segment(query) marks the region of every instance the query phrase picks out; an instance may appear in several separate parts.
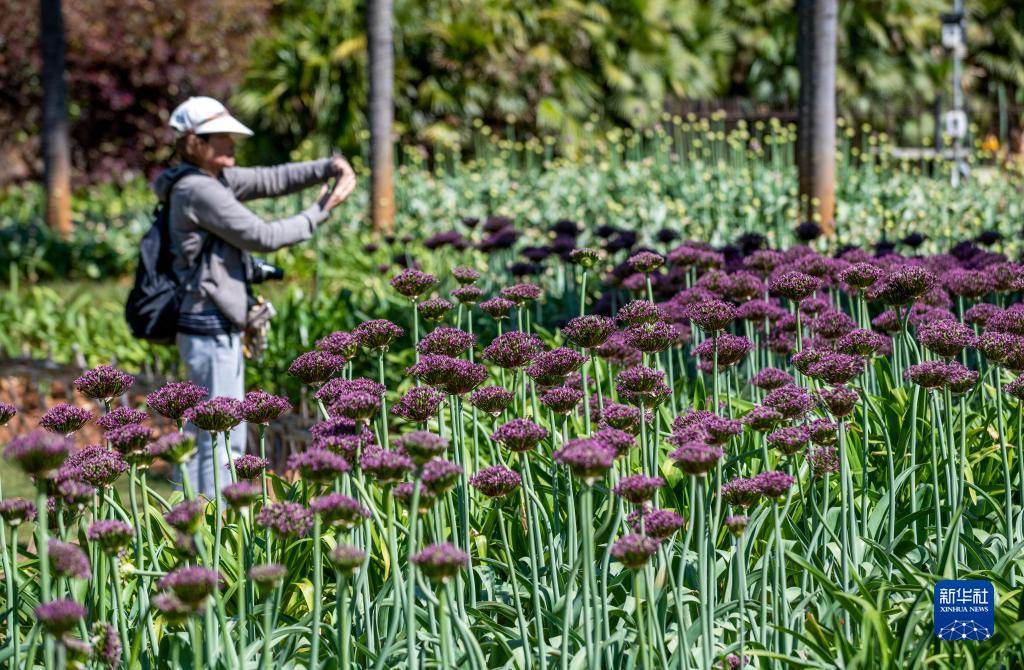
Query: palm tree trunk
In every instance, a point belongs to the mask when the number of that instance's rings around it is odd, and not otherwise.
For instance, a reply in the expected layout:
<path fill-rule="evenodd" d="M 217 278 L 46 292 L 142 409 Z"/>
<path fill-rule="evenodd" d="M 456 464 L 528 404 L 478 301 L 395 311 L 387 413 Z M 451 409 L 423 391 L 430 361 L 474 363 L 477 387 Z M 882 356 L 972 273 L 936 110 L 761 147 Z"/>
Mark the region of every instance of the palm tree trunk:
<path fill-rule="evenodd" d="M 42 146 L 46 195 L 46 219 L 49 226 L 64 238 L 71 236 L 70 185 L 71 169 L 65 74 L 65 56 L 64 35 L 61 0 L 40 0 L 41 17 L 40 36 L 40 47 L 42 59 Z"/>
<path fill-rule="evenodd" d="M 393 97 L 393 75 L 392 0 L 369 0 L 367 17 L 368 21 L 369 59 L 369 116 L 370 134 L 371 190 L 370 212 L 374 230 L 381 232 L 391 232 L 394 225 L 393 162 L 392 147 Z"/>
<path fill-rule="evenodd" d="M 798 37 L 797 54 L 800 82 L 798 109 L 798 139 L 797 154 L 802 215 L 819 224 L 827 236 L 834 234 L 835 188 L 836 106 L 836 80 L 838 0 L 798 0 Z"/>

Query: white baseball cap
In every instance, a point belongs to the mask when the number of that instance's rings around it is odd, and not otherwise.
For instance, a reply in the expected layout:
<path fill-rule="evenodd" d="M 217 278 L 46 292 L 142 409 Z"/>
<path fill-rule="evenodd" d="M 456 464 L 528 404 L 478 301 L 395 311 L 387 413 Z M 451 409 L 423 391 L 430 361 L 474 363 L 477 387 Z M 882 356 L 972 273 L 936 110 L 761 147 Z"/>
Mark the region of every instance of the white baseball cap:
<path fill-rule="evenodd" d="M 191 97 L 181 104 L 172 112 L 169 123 L 171 127 L 180 132 L 186 132 L 190 131 L 196 134 L 226 133 L 247 136 L 251 136 L 255 133 L 231 115 L 222 103 L 213 98 L 204 96 Z"/>

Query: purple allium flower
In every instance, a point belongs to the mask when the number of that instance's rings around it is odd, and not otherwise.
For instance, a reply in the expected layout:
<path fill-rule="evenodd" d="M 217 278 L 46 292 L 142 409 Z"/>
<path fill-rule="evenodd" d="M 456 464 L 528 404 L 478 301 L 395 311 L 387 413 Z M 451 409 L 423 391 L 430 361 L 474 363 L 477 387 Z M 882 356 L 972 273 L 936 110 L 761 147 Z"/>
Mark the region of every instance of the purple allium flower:
<path fill-rule="evenodd" d="M 507 409 L 512 403 L 514 399 L 514 395 L 507 390 L 501 387 L 485 387 L 477 390 L 470 394 L 469 399 L 469 403 L 481 411 L 496 417 Z"/>
<path fill-rule="evenodd" d="M 329 554 L 329 558 L 336 569 L 346 575 L 351 575 L 361 568 L 366 559 L 366 553 L 358 547 L 352 545 L 342 544 L 338 544 Z"/>
<path fill-rule="evenodd" d="M 439 327 L 428 334 L 419 342 L 417 349 L 420 353 L 429 355 L 434 354 L 452 357 L 458 357 L 473 347 L 476 342 L 476 336 L 457 328 L 445 327 Z"/>
<path fill-rule="evenodd" d="M 955 268 L 942 274 L 941 279 L 943 286 L 954 295 L 974 299 L 980 298 L 994 289 L 994 282 L 987 272 L 980 270 L 972 270 Z"/>
<path fill-rule="evenodd" d="M 631 534 L 620 537 L 610 549 L 611 556 L 621 563 L 627 568 L 633 570 L 642 569 L 657 551 L 659 545 L 657 540 L 642 534 Z"/>
<path fill-rule="evenodd" d="M 518 418 L 505 423 L 492 433 L 491 439 L 501 444 L 512 452 L 525 452 L 534 449 L 540 441 L 548 437 L 548 431 L 530 420 L 523 418 Z"/>
<path fill-rule="evenodd" d="M 87 397 L 106 401 L 124 394 L 129 390 L 134 383 L 134 377 L 109 365 L 101 365 L 85 373 L 73 381 L 73 386 Z"/>
<path fill-rule="evenodd" d="M 441 404 L 444 399 L 444 395 L 432 388 L 425 386 L 411 388 L 392 408 L 392 413 L 411 422 L 418 423 L 424 423 L 437 413 Z"/>
<path fill-rule="evenodd" d="M 539 402 L 556 414 L 565 415 L 573 411 L 583 398 L 583 394 L 580 390 L 569 387 L 558 387 L 547 390 L 539 396 Z"/>
<path fill-rule="evenodd" d="M 1002 390 L 1009 395 L 1019 400 L 1024 400 L 1024 376 L 1019 376 L 1012 381 L 1002 386 Z"/>
<path fill-rule="evenodd" d="M 724 501 L 733 506 L 745 509 L 756 503 L 760 497 L 760 491 L 751 479 L 743 478 L 735 478 L 722 485 L 721 494 Z"/>
<path fill-rule="evenodd" d="M 623 477 L 614 488 L 614 493 L 636 505 L 641 505 L 651 500 L 658 489 L 665 485 L 665 480 L 660 477 L 650 477 L 640 474 Z"/>
<path fill-rule="evenodd" d="M 720 447 L 694 442 L 680 446 L 673 451 L 667 456 L 676 463 L 674 464 L 689 475 L 702 476 L 714 467 L 724 455 L 724 450 Z"/>
<path fill-rule="evenodd" d="M 118 520 L 108 519 L 93 522 L 87 530 L 87 538 L 98 545 L 103 552 L 109 555 L 116 555 L 125 548 L 132 539 L 133 535 L 132 527 L 125 523 Z"/>
<path fill-rule="evenodd" d="M 50 539 L 47 546 L 50 566 L 56 576 L 84 580 L 91 579 L 92 574 L 89 559 L 85 552 L 77 545 L 63 542 L 54 539 Z"/>
<path fill-rule="evenodd" d="M 621 372 L 615 377 L 617 391 L 643 396 L 651 393 L 664 379 L 664 372 L 643 366 L 638 366 Z"/>
<path fill-rule="evenodd" d="M 420 476 L 424 487 L 436 496 L 442 495 L 455 486 L 463 472 L 463 468 L 455 463 L 439 459 L 435 459 L 426 463 L 422 468 Z"/>
<path fill-rule="evenodd" d="M 229 505 L 234 509 L 238 510 L 250 507 L 262 496 L 262 489 L 259 485 L 247 480 L 241 480 L 223 487 L 222 494 Z"/>
<path fill-rule="evenodd" d="M 862 262 L 856 263 L 841 271 L 839 275 L 839 280 L 856 289 L 863 289 L 873 285 L 884 276 L 884 272 L 881 268 L 868 263 Z"/>
<path fill-rule="evenodd" d="M 349 360 L 353 358 L 357 355 L 359 346 L 359 340 L 354 334 L 343 331 L 334 331 L 315 342 L 315 348 Z"/>
<path fill-rule="evenodd" d="M 319 515 L 326 524 L 340 528 L 351 529 L 370 517 L 370 512 L 357 500 L 339 493 L 333 493 L 314 499 L 309 503 L 313 513 Z"/>
<path fill-rule="evenodd" d="M 429 323 L 440 322 L 453 307 L 452 303 L 442 298 L 433 298 L 416 304 L 416 309 L 418 313 L 423 319 Z"/>
<path fill-rule="evenodd" d="M 244 420 L 244 412 L 241 400 L 224 396 L 219 396 L 207 401 L 202 402 L 186 411 L 184 415 L 185 420 L 193 424 L 198 428 L 213 433 L 221 433 L 229 431 Z"/>
<path fill-rule="evenodd" d="M 749 379 L 748 383 L 754 387 L 769 391 L 794 383 L 793 377 L 788 373 L 778 368 L 770 367 L 766 367 L 761 369 Z"/>
<path fill-rule="evenodd" d="M 603 476 L 613 463 L 616 456 L 616 451 L 605 440 L 592 438 L 578 438 L 567 441 L 562 448 L 554 452 L 553 457 L 554 462 L 567 466 L 575 477 L 582 479 L 587 486 L 592 486 L 597 479 Z"/>
<path fill-rule="evenodd" d="M 179 465 L 190 459 L 195 450 L 195 438 L 192 434 L 186 433 L 173 432 L 165 434 L 149 445 L 148 451 L 154 458 L 158 457 Z"/>
<path fill-rule="evenodd" d="M 471 268 L 463 266 L 459 266 L 452 269 L 451 273 L 458 283 L 462 285 L 474 284 L 481 276 L 479 272 Z"/>
<path fill-rule="evenodd" d="M 752 342 L 744 336 L 736 336 L 726 333 L 720 333 L 714 338 L 706 339 L 694 349 L 694 353 L 699 357 L 702 363 L 706 363 L 710 368 L 713 364 L 715 347 L 717 341 L 717 359 L 719 371 L 729 368 L 739 363 L 753 348 Z"/>
<path fill-rule="evenodd" d="M 767 435 L 766 440 L 767 444 L 776 449 L 783 454 L 789 456 L 793 455 L 803 450 L 810 438 L 809 432 L 806 426 L 798 425 L 799 426 L 783 427 Z"/>
<path fill-rule="evenodd" d="M 526 372 L 539 386 L 553 386 L 562 383 L 567 375 L 579 369 L 587 360 L 587 356 L 568 348 L 561 347 L 548 351 L 539 353 L 535 356 L 530 365 L 526 367 Z"/>
<path fill-rule="evenodd" d="M 299 503 L 287 502 L 269 503 L 258 512 L 255 518 L 257 525 L 270 530 L 281 537 L 304 537 L 313 525 L 313 514 L 309 509 Z"/>
<path fill-rule="evenodd" d="M 234 467 L 236 478 L 240 480 L 253 480 L 260 477 L 263 472 L 270 464 L 269 460 L 255 455 L 248 454 L 234 458 L 231 463 L 227 467 Z"/>
<path fill-rule="evenodd" d="M 204 508 L 204 504 L 199 500 L 187 500 L 172 507 L 164 516 L 166 522 L 173 528 L 182 533 L 190 535 L 195 533 L 198 530 Z"/>
<path fill-rule="evenodd" d="M 396 483 L 402 480 L 407 473 L 413 469 L 414 463 L 410 457 L 400 452 L 386 450 L 377 447 L 364 450 L 360 460 L 360 467 L 370 477 L 382 485 Z"/>
<path fill-rule="evenodd" d="M 669 324 L 658 321 L 627 328 L 624 333 L 626 344 L 644 353 L 656 353 L 666 350 L 673 342 L 675 335 L 673 328 Z"/>
<path fill-rule="evenodd" d="M 637 272 L 648 274 L 652 272 L 663 265 L 665 261 L 664 257 L 654 252 L 642 251 L 629 257 L 627 262 L 632 269 Z"/>
<path fill-rule="evenodd" d="M 100 418 L 96 421 L 97 425 L 104 430 L 108 430 L 130 424 L 138 424 L 143 422 L 149 417 L 145 412 L 126 406 L 119 406 Z"/>
<path fill-rule="evenodd" d="M 207 388 L 199 386 L 190 381 L 170 383 L 148 395 L 145 404 L 154 411 L 167 418 L 174 420 L 179 420 L 183 418 L 185 412 L 209 397 L 209 392 Z"/>
<path fill-rule="evenodd" d="M 404 270 L 390 280 L 390 284 L 398 293 L 413 300 L 424 294 L 439 282 L 437 277 L 412 268 Z"/>
<path fill-rule="evenodd" d="M 76 627 L 81 620 L 86 616 L 87 611 L 85 607 L 71 599 L 60 599 L 38 605 L 34 611 L 36 618 L 44 629 L 55 637 L 59 637 Z"/>
<path fill-rule="evenodd" d="M 836 448 L 829 445 L 812 447 L 807 454 L 808 461 L 810 464 L 812 475 L 817 478 L 821 478 L 828 474 L 839 473 L 839 461 Z"/>
<path fill-rule="evenodd" d="M 385 386 L 371 379 L 362 377 L 352 379 L 332 378 L 320 387 L 313 396 L 328 406 L 337 400 L 341 395 L 351 392 L 360 392 L 382 397 L 386 390 Z"/>
<path fill-rule="evenodd" d="M 33 431 L 29 433 L 12 438 L 4 450 L 4 457 L 16 463 L 25 473 L 38 479 L 49 479 L 64 462 L 70 453 L 72 442 L 64 436 L 40 431 Z"/>
<path fill-rule="evenodd" d="M 603 344 L 595 348 L 594 352 L 599 356 L 611 363 L 625 367 L 629 367 L 640 363 L 642 359 L 641 352 L 626 343 L 624 333 L 620 332 L 614 332 Z"/>
<path fill-rule="evenodd" d="M 856 325 L 852 318 L 844 312 L 833 309 L 827 309 L 821 313 L 812 321 L 811 326 L 812 330 L 821 337 L 828 340 L 836 340 L 855 329 Z"/>
<path fill-rule="evenodd" d="M 450 395 L 461 396 L 471 392 L 486 380 L 489 374 L 484 365 L 461 359 L 449 359 L 453 362 L 449 363 L 449 375 L 440 386 L 441 390 Z"/>
<path fill-rule="evenodd" d="M 582 248 L 576 248 L 569 252 L 568 258 L 570 262 L 585 268 L 592 268 L 600 258 L 600 251 L 592 248 L 580 247 Z"/>
<path fill-rule="evenodd" d="M 469 557 L 466 553 L 449 543 L 427 545 L 418 553 L 409 557 L 409 561 L 414 564 L 431 580 L 444 583 L 456 575 L 461 569 L 465 569 L 469 563 Z"/>
<path fill-rule="evenodd" d="M 288 573 L 287 567 L 280 564 L 271 563 L 253 566 L 248 573 L 249 578 L 259 587 L 265 588 L 275 588 L 282 584 Z"/>
<path fill-rule="evenodd" d="M 786 473 L 778 471 L 763 471 L 750 479 L 762 496 L 769 498 L 778 498 L 786 494 L 795 481 L 794 477 Z"/>
<path fill-rule="evenodd" d="M 684 523 L 683 517 L 674 510 L 660 509 L 641 509 L 628 515 L 634 519 L 627 521 L 634 530 L 640 532 L 642 524 L 644 534 L 659 541 L 665 540 L 678 530 L 683 527 Z"/>
<path fill-rule="evenodd" d="M 763 281 L 756 275 L 750 272 L 744 271 L 738 271 L 727 276 L 724 288 L 726 295 L 732 300 L 739 302 L 748 301 L 764 295 L 766 287 Z"/>
<path fill-rule="evenodd" d="M 858 395 L 856 391 L 847 387 L 840 385 L 829 388 L 824 388 L 818 391 L 818 395 L 825 407 L 834 417 L 839 418 L 845 417 L 852 413 L 856 405 L 858 399 Z"/>
<path fill-rule="evenodd" d="M 776 302 L 770 302 L 766 300 L 758 299 L 743 302 L 736 310 L 736 318 L 753 322 L 757 326 L 763 326 L 765 321 L 773 322 L 778 320 L 781 317 L 789 314 L 781 309 Z"/>
<path fill-rule="evenodd" d="M 798 271 L 788 271 L 772 277 L 768 282 L 768 286 L 771 293 L 785 298 L 793 302 L 800 302 L 812 294 L 820 288 L 822 283 L 820 279 Z"/>
<path fill-rule="evenodd" d="M 639 408 L 631 407 L 623 404 L 615 403 L 607 403 L 601 415 L 601 423 L 610 427 L 630 434 L 634 436 L 640 432 L 640 427 L 641 417 Z M 651 418 L 645 417 L 649 421 Z"/>
<path fill-rule="evenodd" d="M 1007 333 L 995 332 L 985 332 L 978 336 L 975 340 L 974 346 L 987 358 L 990 363 L 997 364 L 1003 363 L 1006 359 L 1009 353 L 1015 349 L 1020 348 L 1022 339 L 1017 336 Z"/>
<path fill-rule="evenodd" d="M 828 349 L 807 348 L 793 355 L 791 361 L 794 367 L 804 375 L 808 375 L 811 367 L 822 360 L 826 356 L 831 353 Z"/>
<path fill-rule="evenodd" d="M 1013 308 L 1016 306 L 1011 306 L 1010 308 L 993 314 L 988 318 L 985 324 L 986 331 L 995 332 L 1002 332 L 1024 337 L 1024 310 Z"/>
<path fill-rule="evenodd" d="M 746 256 L 743 260 L 743 266 L 752 270 L 757 271 L 764 275 L 770 274 L 777 266 L 784 262 L 784 258 L 780 252 L 772 250 L 759 249 Z"/>
<path fill-rule="evenodd" d="M 189 566 L 179 568 L 161 578 L 156 584 L 159 589 L 171 591 L 182 601 L 191 605 L 196 605 L 202 602 L 219 588 L 223 580 L 222 575 L 217 571 L 198 566 Z M 282 503 L 288 505 L 292 503 Z M 261 513 L 265 512 L 267 507 Z"/>
<path fill-rule="evenodd" d="M 417 465 L 422 465 L 434 458 L 443 454 L 448 446 L 448 440 L 436 434 L 425 431 L 413 431 L 396 439 L 395 444 Z"/>
<path fill-rule="evenodd" d="M 92 626 L 92 632 L 94 643 L 94 657 L 111 670 L 120 666 L 123 652 L 119 633 L 115 627 L 109 624 L 101 622 L 94 622 Z"/>
<path fill-rule="evenodd" d="M 246 394 L 242 404 L 242 411 L 244 415 L 244 419 L 247 423 L 265 425 L 275 420 L 292 408 L 289 401 L 285 398 L 267 393 L 263 391 L 254 391 Z"/>
<path fill-rule="evenodd" d="M 852 354 L 865 357 L 877 355 L 886 348 L 886 337 L 869 330 L 859 329 L 854 329 L 838 339 L 836 347 L 839 352 L 846 354 Z"/>
<path fill-rule="evenodd" d="M 766 432 L 772 430 L 779 423 L 784 420 L 783 415 L 778 411 L 770 407 L 760 405 L 752 408 L 747 414 L 742 417 L 741 421 L 745 424 L 750 426 L 752 430 L 759 432 Z"/>
<path fill-rule="evenodd" d="M 17 413 L 17 409 L 12 405 L 6 403 L 0 402 L 0 426 L 6 426 Z"/>
<path fill-rule="evenodd" d="M 152 432 L 150 428 L 136 424 L 128 424 L 105 431 L 103 438 L 117 451 L 123 455 L 141 453 L 147 446 L 152 438 Z"/>
<path fill-rule="evenodd" d="M 638 326 L 647 323 L 663 320 L 665 316 L 657 305 L 647 300 L 634 300 L 627 303 L 620 308 L 616 315 L 615 320 L 628 326 Z"/>
<path fill-rule="evenodd" d="M 97 488 L 77 479 L 61 479 L 57 486 L 57 492 L 66 504 L 82 508 L 92 501 L 97 492 Z M 76 476 L 80 476 L 80 473 L 76 472 Z M 63 472 L 64 468 L 60 471 Z"/>
<path fill-rule="evenodd" d="M 612 318 L 596 315 L 586 315 L 572 318 L 561 331 L 568 341 L 584 349 L 589 349 L 602 345 L 615 331 L 615 322 Z"/>
<path fill-rule="evenodd" d="M 342 474 L 349 471 L 351 467 L 345 458 L 329 450 L 320 448 L 313 448 L 304 452 L 293 454 L 288 460 L 288 468 L 299 471 L 302 478 L 309 481 L 322 482 L 330 481 Z"/>
<path fill-rule="evenodd" d="M 830 353 L 824 355 L 816 362 L 808 366 L 807 373 L 810 377 L 821 380 L 831 385 L 844 384 L 863 373 L 865 363 L 862 357 L 850 354 Z"/>
<path fill-rule="evenodd" d="M 79 479 L 97 488 L 103 488 L 111 485 L 126 471 L 128 466 L 121 454 L 98 445 L 90 445 L 70 455 L 63 467 L 74 471 L 75 478 Z"/>
<path fill-rule="evenodd" d="M 749 522 L 749 517 L 745 515 L 729 515 L 724 520 L 724 524 L 734 536 L 739 536 L 744 532 Z"/>
<path fill-rule="evenodd" d="M 52 407 L 40 418 L 39 426 L 49 432 L 67 435 L 75 432 L 82 428 L 93 416 L 91 411 L 65 403 L 61 403 Z"/>
<path fill-rule="evenodd" d="M 314 385 L 322 384 L 327 381 L 343 367 L 346 361 L 343 357 L 324 351 L 314 350 L 300 355 L 291 363 L 287 371 L 289 375 L 295 377 L 305 384 Z"/>
<path fill-rule="evenodd" d="M 504 369 L 516 369 L 526 366 L 543 350 L 544 346 L 540 339 L 535 336 L 518 331 L 512 331 L 495 338 L 483 351 L 483 359 Z"/>
<path fill-rule="evenodd" d="M 819 446 L 827 446 L 835 444 L 837 439 L 838 425 L 826 419 L 817 419 L 807 424 L 808 435 L 812 443 Z"/>
<path fill-rule="evenodd" d="M 390 321 L 382 319 L 366 321 L 357 326 L 353 331 L 361 347 L 380 353 L 387 351 L 393 341 L 404 334 L 404 330 Z"/>
<path fill-rule="evenodd" d="M 690 305 L 686 311 L 687 317 L 704 331 L 710 333 L 721 331 L 736 317 L 736 311 L 733 306 L 720 300 L 708 300 L 703 302 Z"/>
<path fill-rule="evenodd" d="M 482 296 L 482 290 L 475 286 L 463 286 L 451 291 L 451 296 L 464 305 L 474 305 L 479 301 Z"/>
<path fill-rule="evenodd" d="M 814 405 L 813 398 L 802 388 L 795 386 L 784 386 L 769 392 L 763 400 L 763 405 L 779 412 L 784 420 L 798 419 L 808 412 Z"/>
<path fill-rule="evenodd" d="M 948 382 L 948 368 L 944 361 L 936 360 L 934 361 L 928 361 L 918 364 L 910 366 L 904 373 L 904 379 L 924 388 L 928 390 L 933 390 L 941 388 Z"/>
<path fill-rule="evenodd" d="M 918 328 L 918 341 L 926 348 L 939 356 L 946 358 L 951 358 L 959 354 L 963 348 L 972 344 L 974 340 L 974 331 L 969 327 L 964 325 L 958 321 L 950 320 L 940 320 L 921 324 Z"/>
<path fill-rule="evenodd" d="M 381 406 L 381 396 L 361 391 L 349 391 L 338 394 L 334 399 L 329 408 L 329 413 L 333 416 L 341 416 L 359 422 L 365 422 L 379 413 Z"/>
<path fill-rule="evenodd" d="M 537 299 L 541 296 L 541 290 L 538 286 L 528 283 L 523 283 L 503 288 L 499 292 L 501 297 L 513 302 L 518 306 Z"/>
<path fill-rule="evenodd" d="M 1002 311 L 998 306 L 988 303 L 979 303 L 967 309 L 964 313 L 964 322 L 981 327 L 985 326 L 989 318 Z"/>
<path fill-rule="evenodd" d="M 501 497 L 510 493 L 520 485 L 522 480 L 519 474 L 503 465 L 497 465 L 482 469 L 469 478 L 470 485 L 478 489 L 483 495 L 493 498 Z"/>
<path fill-rule="evenodd" d="M 173 626 L 179 626 L 187 622 L 190 617 L 202 610 L 201 603 L 189 604 L 184 602 L 172 593 L 160 593 L 153 597 L 152 602 L 153 607 L 161 614 L 168 625 Z"/>
<path fill-rule="evenodd" d="M 706 419 L 700 424 L 700 428 L 707 434 L 706 441 L 710 445 L 720 446 L 724 445 L 734 436 L 742 433 L 742 423 L 738 420 L 727 419 L 716 415 L 712 415 Z"/>
<path fill-rule="evenodd" d="M 875 288 L 877 297 L 887 304 L 893 306 L 900 306 L 907 305 L 927 294 L 938 281 L 937 277 L 930 271 L 923 267 L 917 266 L 905 266 L 890 272 Z"/>
<path fill-rule="evenodd" d="M 496 320 L 507 318 L 510 310 L 516 306 L 515 302 L 500 297 L 497 297 L 484 301 L 479 304 L 479 308 Z"/>
<path fill-rule="evenodd" d="M 391 495 L 407 510 L 411 508 L 415 484 L 414 482 L 404 482 L 394 486 L 391 490 Z M 421 515 L 427 514 L 438 497 L 431 489 L 427 488 L 424 484 L 420 483 L 419 498 L 417 505 L 418 513 Z"/>
<path fill-rule="evenodd" d="M 0 501 L 0 516 L 8 526 L 17 526 L 24 522 L 30 522 L 34 520 L 36 516 L 36 507 L 33 502 L 23 498 L 11 498 Z"/>
<path fill-rule="evenodd" d="M 834 309 L 832 302 L 827 297 L 811 297 L 802 301 L 799 306 L 800 313 L 808 317 L 815 318 L 819 315 Z"/>

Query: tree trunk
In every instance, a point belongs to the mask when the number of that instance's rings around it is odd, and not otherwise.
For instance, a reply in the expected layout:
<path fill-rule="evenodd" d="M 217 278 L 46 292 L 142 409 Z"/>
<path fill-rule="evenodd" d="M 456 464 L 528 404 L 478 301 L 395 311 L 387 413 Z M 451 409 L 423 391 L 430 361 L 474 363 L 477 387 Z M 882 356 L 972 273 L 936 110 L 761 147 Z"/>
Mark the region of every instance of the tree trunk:
<path fill-rule="evenodd" d="M 392 127 L 393 123 L 393 77 L 392 0 L 369 0 L 368 7 L 369 103 L 371 190 L 370 208 L 373 227 L 377 232 L 391 232 L 394 226 L 393 159 Z"/>
<path fill-rule="evenodd" d="M 802 216 L 819 224 L 826 235 L 834 235 L 835 187 L 837 19 L 838 11 L 838 0 L 798 0 L 798 64 L 800 75 L 797 157 Z"/>
<path fill-rule="evenodd" d="M 70 237 L 72 231 L 70 202 L 71 192 L 70 184 L 71 168 L 65 73 L 65 52 L 61 0 L 40 0 L 41 17 L 40 36 L 40 45 L 42 60 L 42 85 L 43 89 L 41 142 L 44 162 L 44 177 L 46 193 L 46 219 L 49 227 L 65 238 Z"/>

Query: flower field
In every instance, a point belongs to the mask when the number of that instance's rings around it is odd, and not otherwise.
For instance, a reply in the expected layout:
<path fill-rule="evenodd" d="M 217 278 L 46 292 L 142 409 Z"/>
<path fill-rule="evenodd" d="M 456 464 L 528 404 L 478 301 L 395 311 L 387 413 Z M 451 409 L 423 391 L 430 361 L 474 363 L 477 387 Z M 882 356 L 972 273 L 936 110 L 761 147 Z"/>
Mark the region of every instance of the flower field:
<path fill-rule="evenodd" d="M 520 173 L 496 169 L 476 185 L 471 174 L 413 179 L 399 209 L 428 222 L 416 240 L 369 243 L 358 262 L 344 262 L 345 245 L 323 245 L 312 258 L 281 256 L 282 265 L 316 268 L 316 298 L 289 301 L 264 361 L 250 363 L 254 389 L 242 400 L 215 398 L 188 382 L 169 382 L 136 408 L 121 403 L 135 379 L 115 366 L 99 365 L 75 380 L 76 402 L 53 406 L 34 426 L 9 438 L 2 455 L 35 481 L 35 498 L 2 498 L 1 662 L 9 668 L 526 668 L 534 670 L 593 668 L 1014 668 L 1024 659 L 1024 441 L 1024 302 L 1024 267 L 1009 260 L 1020 180 L 1005 175 L 967 199 L 913 170 L 862 164 L 845 174 L 868 196 L 850 196 L 840 245 L 827 246 L 803 225 L 803 243 L 784 226 L 795 204 L 781 180 L 789 163 L 724 152 L 722 182 L 671 175 L 676 159 L 654 150 L 612 167 L 577 168 L 570 181 L 527 170 L 537 190 L 518 201 L 500 186 Z M 221 441 L 242 421 L 257 427 L 260 439 L 250 455 L 216 466 L 225 494 L 213 501 L 195 495 L 189 481 L 170 494 L 146 479 L 155 460 L 181 465 L 193 457 L 195 430 Z M 996 590 L 996 631 L 983 642 L 939 642 L 932 633 L 932 592 L 938 580 L 990 579 Z M 267 468 L 267 438 L 284 412 L 309 412 L 311 444 L 278 473 Z M 500 192 L 508 217 L 474 212 L 491 189 Z M 89 422 L 102 429 L 102 444 L 86 445 L 75 435 Z M 9 423 L 20 408 L 0 404 L 0 426 Z M 462 197 L 473 205 L 459 218 L 447 210 Z M 94 357 L 118 340 L 88 344 Z M 886 228 L 903 242 L 876 244 Z"/>

